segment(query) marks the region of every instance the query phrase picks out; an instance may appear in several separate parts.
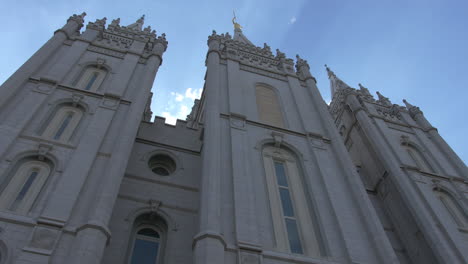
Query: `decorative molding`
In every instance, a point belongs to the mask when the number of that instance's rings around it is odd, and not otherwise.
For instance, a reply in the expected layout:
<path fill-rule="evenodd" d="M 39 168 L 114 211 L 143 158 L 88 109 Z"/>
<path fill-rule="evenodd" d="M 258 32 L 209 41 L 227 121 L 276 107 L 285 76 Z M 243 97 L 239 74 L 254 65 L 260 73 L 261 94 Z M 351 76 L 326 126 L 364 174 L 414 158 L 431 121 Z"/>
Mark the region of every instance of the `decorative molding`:
<path fill-rule="evenodd" d="M 271 135 L 274 141 L 274 146 L 278 148 L 280 148 L 284 138 L 284 134 L 276 132 L 272 132 Z"/>
<path fill-rule="evenodd" d="M 89 45 L 87 49 L 87 50 L 98 53 L 114 57 L 121 59 L 123 59 L 126 53 L 118 51 L 110 49 L 107 46 L 106 48 L 92 45 Z"/>
<path fill-rule="evenodd" d="M 262 69 L 260 69 L 255 67 L 242 64 L 239 65 L 240 70 L 242 70 L 258 74 L 273 78 L 283 81 L 288 81 L 286 76 L 281 74 L 272 72 Z"/>
<path fill-rule="evenodd" d="M 230 122 L 231 128 L 233 128 L 241 130 L 245 130 L 246 116 L 234 113 L 230 113 Z"/>
<path fill-rule="evenodd" d="M 49 144 L 41 143 L 39 143 L 38 148 L 38 159 L 42 161 L 44 160 L 46 155 L 53 149 L 53 145 Z"/>

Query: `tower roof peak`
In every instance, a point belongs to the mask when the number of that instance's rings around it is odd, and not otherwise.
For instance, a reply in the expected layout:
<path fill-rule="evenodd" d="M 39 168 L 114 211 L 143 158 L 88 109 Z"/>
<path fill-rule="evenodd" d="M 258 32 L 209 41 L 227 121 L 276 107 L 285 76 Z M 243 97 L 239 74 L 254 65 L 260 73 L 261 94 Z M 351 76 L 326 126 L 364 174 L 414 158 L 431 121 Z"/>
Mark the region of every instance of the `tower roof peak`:
<path fill-rule="evenodd" d="M 232 19 L 232 22 L 234 26 L 234 35 L 233 39 L 247 44 L 253 45 L 253 43 L 243 34 L 242 30 L 242 26 L 238 23 L 237 22 L 237 18 L 235 14 L 235 12 L 233 12 L 234 16 Z"/>
<path fill-rule="evenodd" d="M 325 67 L 327 71 L 330 82 L 331 96 L 333 97 L 334 94 L 339 90 L 347 88 L 350 88 L 350 86 L 348 85 L 339 78 L 336 75 L 328 66 L 328 65 L 325 64 Z"/>
<path fill-rule="evenodd" d="M 145 17 L 144 13 L 136 22 L 131 24 L 127 26 L 127 28 L 132 29 L 136 29 L 141 31 L 144 24 Z"/>

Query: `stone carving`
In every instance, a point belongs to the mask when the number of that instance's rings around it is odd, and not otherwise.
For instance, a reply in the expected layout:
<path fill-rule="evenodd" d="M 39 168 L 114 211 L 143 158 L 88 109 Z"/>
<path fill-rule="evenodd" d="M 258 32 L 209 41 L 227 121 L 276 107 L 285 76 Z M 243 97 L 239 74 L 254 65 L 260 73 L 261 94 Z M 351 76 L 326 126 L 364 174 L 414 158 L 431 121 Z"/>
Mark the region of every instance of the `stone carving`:
<path fill-rule="evenodd" d="M 83 95 L 75 93 L 73 94 L 72 95 L 72 105 L 75 107 L 79 104 L 82 99 L 84 98 Z"/>
<path fill-rule="evenodd" d="M 86 15 L 86 14 L 84 11 L 82 14 L 78 15 L 74 14 L 68 18 L 70 19 L 66 20 L 68 21 L 66 22 L 73 21 L 77 22 L 80 26 L 79 28 L 81 28 L 84 24 L 84 18 Z"/>
<path fill-rule="evenodd" d="M 246 118 L 245 116 L 232 113 L 231 113 L 230 117 L 230 121 L 231 127 L 242 130 L 244 130 L 245 126 L 245 122 Z"/>
<path fill-rule="evenodd" d="M 160 202 L 162 201 L 154 200 L 150 200 L 148 201 L 150 206 L 151 210 L 152 213 L 156 213 L 160 207 L 162 203 Z"/>
<path fill-rule="evenodd" d="M 414 106 L 408 102 L 408 101 L 404 99 L 403 101 L 406 106 L 411 117 L 413 118 L 418 114 L 423 114 L 421 110 L 420 111 L 419 107 Z"/>
<path fill-rule="evenodd" d="M 397 104 L 395 108 L 393 105 L 390 108 L 388 107 L 376 105 L 375 107 L 378 113 L 383 117 L 390 120 L 395 121 L 401 120 L 401 115 L 399 111 L 399 107 Z"/>
<path fill-rule="evenodd" d="M 275 57 L 271 51 L 271 47 L 265 43 L 263 48 L 254 46 L 249 42 L 233 39 L 229 33 L 222 34 L 218 34 L 214 31 L 208 38 L 209 51 L 218 51 L 222 59 L 228 58 L 239 61 L 241 65 L 246 65 L 260 69 L 276 72 L 276 73 L 285 75 L 286 73 L 291 74 L 295 73 L 293 60 L 286 57 L 284 53 L 278 50 Z"/>
<path fill-rule="evenodd" d="M 38 146 L 38 159 L 42 161 L 44 160 L 46 155 L 52 150 L 53 146 L 49 144 L 40 143 Z"/>
<path fill-rule="evenodd" d="M 273 137 L 275 147 L 279 148 L 280 147 L 284 137 L 284 135 L 280 133 L 276 132 L 272 132 L 271 136 Z"/>
<path fill-rule="evenodd" d="M 378 91 L 376 92 L 378 96 L 378 100 L 377 102 L 385 106 L 392 106 L 392 104 L 390 100 L 386 97 L 381 94 Z"/>
<path fill-rule="evenodd" d="M 100 33 L 93 44 L 97 46 L 102 46 L 108 48 L 116 49 L 123 52 L 127 51 L 131 46 L 135 40 L 137 40 L 145 43 L 144 53 L 150 54 L 157 42 L 163 45 L 162 52 L 166 50 L 168 43 L 164 34 L 157 36 L 155 30 L 152 30 L 150 26 L 143 29 L 144 19 L 144 15 L 134 23 L 127 26 L 120 26 L 120 18 L 114 19 L 107 28 L 105 28 L 106 18 L 98 19 L 94 22 L 90 22 L 87 27 L 96 30 L 100 31 Z M 106 52 L 101 50 L 100 53 L 121 58 L 124 57 L 111 52 Z"/>

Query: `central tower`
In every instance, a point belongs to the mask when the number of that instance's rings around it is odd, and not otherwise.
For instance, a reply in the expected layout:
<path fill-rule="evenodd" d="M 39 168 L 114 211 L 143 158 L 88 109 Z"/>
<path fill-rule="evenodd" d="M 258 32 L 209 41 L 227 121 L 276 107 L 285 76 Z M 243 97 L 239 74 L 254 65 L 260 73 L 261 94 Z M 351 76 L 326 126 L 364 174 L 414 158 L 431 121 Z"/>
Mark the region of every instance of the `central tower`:
<path fill-rule="evenodd" d="M 267 44 L 262 47 L 255 47 L 243 33 L 239 24 L 233 21 L 235 28 L 234 35 L 213 33 L 208 40 L 207 69 L 204 91 L 197 112 L 191 114 L 194 126 L 200 125 L 203 129 L 202 169 L 199 231 L 194 240 L 194 263 L 235 263 L 236 258 L 242 263 L 269 263 L 275 259 L 285 262 L 300 261 L 308 263 L 318 259 L 332 259 L 349 263 L 397 263 L 397 258 L 374 211 L 332 120 L 327 107 L 316 86 L 316 81 L 309 71 L 309 64 L 298 56 L 295 62 L 277 49 L 275 56 Z"/>

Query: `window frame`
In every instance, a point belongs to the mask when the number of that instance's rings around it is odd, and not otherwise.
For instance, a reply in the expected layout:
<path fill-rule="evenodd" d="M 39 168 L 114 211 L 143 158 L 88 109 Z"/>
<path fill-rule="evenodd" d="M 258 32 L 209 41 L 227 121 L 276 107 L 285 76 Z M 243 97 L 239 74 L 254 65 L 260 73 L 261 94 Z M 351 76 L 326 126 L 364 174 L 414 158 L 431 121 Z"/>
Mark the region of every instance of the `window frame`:
<path fill-rule="evenodd" d="M 286 128 L 286 122 L 285 115 L 281 101 L 277 91 L 269 85 L 261 84 L 255 84 L 255 97 L 256 107 L 258 119 L 261 123 L 277 127 Z M 267 111 L 262 111 L 267 106 L 262 99 L 265 99 L 261 96 L 266 94 L 261 94 L 262 90 L 264 91 L 268 91 L 270 96 L 273 98 L 276 104 L 276 109 L 270 106 Z M 271 114 L 272 110 L 276 111 L 279 118 L 275 121 L 270 119 L 272 118 Z"/>
<path fill-rule="evenodd" d="M 135 220 L 131 232 L 127 248 L 126 264 L 131 264 L 134 248 L 135 242 L 137 238 L 137 234 L 139 231 L 147 228 L 155 230 L 160 236 L 159 240 L 158 255 L 155 264 L 163 264 L 167 240 L 167 234 L 168 230 L 164 220 L 157 216 L 151 213 L 147 213 L 139 216 Z"/>
<path fill-rule="evenodd" d="M 139 235 L 138 232 L 144 229 L 151 229 L 157 232 L 159 236 L 159 238 L 153 240 L 157 240 L 158 244 L 158 254 L 156 257 L 156 261 L 152 264 L 162 264 L 162 256 L 161 258 L 163 247 L 163 233 L 161 229 L 154 225 L 144 224 L 142 224 L 135 228 L 132 232 L 133 232 L 131 242 L 129 255 L 127 264 L 132 264 L 132 259 L 135 245 L 136 241 L 140 236 L 143 237 L 143 235 Z M 148 239 L 144 239 L 147 240 L 152 241 L 152 239 L 150 240 Z"/>
<path fill-rule="evenodd" d="M 44 137 L 55 141 L 66 142 L 70 141 L 82 120 L 84 115 L 84 111 L 81 108 L 69 105 L 58 105 L 55 111 L 51 115 L 46 124 L 46 125 L 41 134 Z M 62 129 L 63 124 L 66 120 L 67 114 L 72 114 L 72 118 L 68 122 L 66 126 L 60 134 L 58 138 L 56 138 L 57 133 Z"/>
<path fill-rule="evenodd" d="M 97 92 L 100 88 L 106 78 L 108 72 L 107 69 L 101 67 L 97 67 L 93 65 L 89 66 L 87 66 L 83 71 L 83 72 L 75 82 L 75 87 L 86 91 Z M 96 74 L 97 72 L 97 76 L 96 78 L 92 84 L 87 90 L 86 88 L 88 87 L 89 83 L 93 77 L 93 74 Z"/>
<path fill-rule="evenodd" d="M 322 255 L 321 250 L 321 241 L 315 228 L 317 221 L 311 212 L 311 208 L 308 203 L 303 181 L 300 165 L 294 155 L 284 149 L 268 145 L 263 149 L 262 153 L 266 177 L 267 188 L 273 225 L 273 229 L 275 237 L 275 248 L 283 252 L 294 254 L 319 257 Z M 289 186 L 290 197 L 295 215 L 297 229 L 303 253 L 301 254 L 293 253 L 289 243 L 286 225 L 286 217 L 283 211 L 279 188 L 277 181 L 274 165 L 275 162 L 283 162 Z"/>
<path fill-rule="evenodd" d="M 443 206 L 443 207 L 450 217 L 455 225 L 459 228 L 466 229 L 468 226 L 468 219 L 465 213 L 461 204 L 457 201 L 453 195 L 444 189 L 439 188 L 433 190 L 437 198 Z"/>
<path fill-rule="evenodd" d="M 403 146 L 405 149 L 406 153 L 407 153 L 411 160 L 416 166 L 419 170 L 426 172 L 434 173 L 435 172 L 433 168 L 430 164 L 428 160 L 418 148 L 411 144 L 404 144 Z"/>
<path fill-rule="evenodd" d="M 6 181 L 0 193 L 0 209 L 21 214 L 26 214 L 30 211 L 45 185 L 52 172 L 52 166 L 46 162 L 32 159 L 30 160 L 26 160 L 20 161 L 18 165 L 13 170 L 10 177 Z M 31 186 L 27 190 L 26 194 L 22 199 L 16 209 L 11 210 L 11 207 L 16 201 L 20 193 L 24 187 L 30 176 L 30 172 L 39 169 L 39 172 Z"/>

